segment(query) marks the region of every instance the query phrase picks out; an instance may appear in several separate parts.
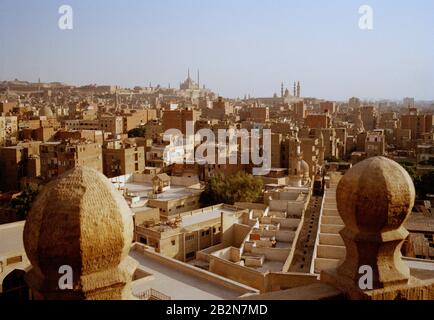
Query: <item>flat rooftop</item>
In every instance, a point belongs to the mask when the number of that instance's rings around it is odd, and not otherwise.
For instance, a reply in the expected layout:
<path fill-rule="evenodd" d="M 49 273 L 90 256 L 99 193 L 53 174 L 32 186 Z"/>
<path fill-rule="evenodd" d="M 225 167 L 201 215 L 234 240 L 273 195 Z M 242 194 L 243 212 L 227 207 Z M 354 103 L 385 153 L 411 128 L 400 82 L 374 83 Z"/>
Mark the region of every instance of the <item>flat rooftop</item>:
<path fill-rule="evenodd" d="M 197 224 L 202 222 L 211 220 L 219 218 L 221 215 L 221 213 L 226 214 L 228 214 L 236 212 L 236 211 L 237 210 L 226 207 L 221 207 L 223 208 L 216 208 L 202 213 L 198 213 L 190 216 L 183 216 L 182 218 L 182 222 L 181 226 L 183 227 L 187 227 L 191 225 Z"/>
<path fill-rule="evenodd" d="M 172 300 L 213 300 L 234 299 L 250 291 L 249 288 L 234 282 L 236 286 L 240 286 L 239 290 L 232 289 L 224 282 L 231 282 L 231 281 L 181 262 L 170 262 L 170 265 L 166 264 L 163 260 L 174 261 L 172 259 L 165 257 L 163 259 L 146 255 L 138 251 L 132 250 L 129 255 L 141 264 L 138 267 L 151 275 L 142 279 L 132 285 L 132 291 L 137 294 L 145 291 L 151 288 L 171 297 Z M 207 279 L 197 274 L 204 274 L 212 280 Z M 195 272 L 186 272 L 184 268 L 188 268 Z M 175 263 L 180 267 L 176 268 L 171 264 Z M 218 281 L 222 281 L 220 286 Z"/>
<path fill-rule="evenodd" d="M 189 187 L 181 186 L 171 185 L 169 189 L 159 194 L 156 194 L 154 200 L 160 200 L 164 201 L 176 199 L 192 195 L 201 193 L 202 191 L 201 189 L 187 188 Z M 151 183 L 142 182 L 144 183 L 136 182 L 126 182 L 125 187 L 129 193 L 135 195 L 133 196 L 138 196 L 142 199 L 148 199 L 148 195 L 153 189 Z"/>

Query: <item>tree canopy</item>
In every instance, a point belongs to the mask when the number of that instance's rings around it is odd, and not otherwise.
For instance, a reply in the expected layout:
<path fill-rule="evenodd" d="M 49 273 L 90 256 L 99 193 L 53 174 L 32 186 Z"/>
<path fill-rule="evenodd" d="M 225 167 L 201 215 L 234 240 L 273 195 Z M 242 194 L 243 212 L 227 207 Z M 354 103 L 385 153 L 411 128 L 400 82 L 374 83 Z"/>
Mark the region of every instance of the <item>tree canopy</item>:
<path fill-rule="evenodd" d="M 408 172 L 413 181 L 415 187 L 417 199 L 421 200 L 426 199 L 428 194 L 434 194 L 434 170 L 424 174 L 417 173 L 415 166 L 411 165 L 411 163 L 406 163 L 400 162 L 401 166 Z"/>
<path fill-rule="evenodd" d="M 40 190 L 40 188 L 28 186 L 27 185 L 17 197 L 11 200 L 11 205 L 16 211 L 17 218 L 21 220 L 25 220 L 31 208 L 33 202 L 38 194 Z"/>
<path fill-rule="evenodd" d="M 146 132 L 145 128 L 143 127 L 139 127 L 132 129 L 128 131 L 128 136 L 129 138 L 140 137 L 144 137 Z"/>
<path fill-rule="evenodd" d="M 219 175 L 210 178 L 204 191 L 201 196 L 200 202 L 205 206 L 215 205 L 221 203 L 233 204 L 236 202 L 253 202 L 261 195 L 263 184 L 262 179 L 241 171 L 227 177 Z"/>

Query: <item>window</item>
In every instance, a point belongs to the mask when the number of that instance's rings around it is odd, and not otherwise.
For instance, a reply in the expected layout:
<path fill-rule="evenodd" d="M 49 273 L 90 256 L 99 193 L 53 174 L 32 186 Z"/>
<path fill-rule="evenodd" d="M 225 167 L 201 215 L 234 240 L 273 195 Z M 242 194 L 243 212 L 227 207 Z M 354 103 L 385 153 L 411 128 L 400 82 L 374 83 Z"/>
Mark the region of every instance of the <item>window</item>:
<path fill-rule="evenodd" d="M 190 252 L 186 254 L 186 259 L 193 259 L 195 256 L 195 252 Z"/>
<path fill-rule="evenodd" d="M 210 230 L 207 230 L 206 233 L 206 235 L 209 235 L 210 234 Z"/>
<path fill-rule="evenodd" d="M 173 246 L 176 244 L 176 240 L 171 240 L 172 247 Z"/>
<path fill-rule="evenodd" d="M 190 234 L 192 235 L 187 235 L 185 238 L 186 241 L 189 241 L 194 240 L 194 234 Z"/>

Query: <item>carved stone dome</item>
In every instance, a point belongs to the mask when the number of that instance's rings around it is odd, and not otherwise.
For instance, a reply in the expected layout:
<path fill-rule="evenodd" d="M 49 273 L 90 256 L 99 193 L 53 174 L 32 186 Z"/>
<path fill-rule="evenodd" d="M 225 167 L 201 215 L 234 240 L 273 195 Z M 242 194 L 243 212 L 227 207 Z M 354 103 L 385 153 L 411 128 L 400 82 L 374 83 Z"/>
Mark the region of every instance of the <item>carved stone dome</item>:
<path fill-rule="evenodd" d="M 346 173 L 339 183 L 336 193 L 338 210 L 345 224 L 346 228 L 353 230 L 358 230 L 370 232 L 377 232 L 397 229 L 402 225 L 409 214 L 414 204 L 415 196 L 415 190 L 411 178 L 404 168 L 396 162 L 384 157 L 371 157 L 357 164 Z"/>
<path fill-rule="evenodd" d="M 117 290 L 110 287 L 116 283 L 126 284 L 131 280 L 130 276 L 132 265 L 128 263 L 128 254 L 133 237 L 133 228 L 132 213 L 126 201 L 105 176 L 96 170 L 84 167 L 76 167 L 48 184 L 41 192 L 35 201 L 27 219 L 24 230 L 24 244 L 27 255 L 32 265 L 34 278 L 47 282 L 37 290 L 55 291 L 59 274 L 59 267 L 66 264 L 72 268 L 74 275 L 74 291 L 78 292 L 79 298 L 88 298 L 87 295 L 94 295 L 97 290 L 103 288 L 104 293 L 95 298 L 101 299 L 119 298 L 122 294 L 123 285 L 118 285 Z"/>

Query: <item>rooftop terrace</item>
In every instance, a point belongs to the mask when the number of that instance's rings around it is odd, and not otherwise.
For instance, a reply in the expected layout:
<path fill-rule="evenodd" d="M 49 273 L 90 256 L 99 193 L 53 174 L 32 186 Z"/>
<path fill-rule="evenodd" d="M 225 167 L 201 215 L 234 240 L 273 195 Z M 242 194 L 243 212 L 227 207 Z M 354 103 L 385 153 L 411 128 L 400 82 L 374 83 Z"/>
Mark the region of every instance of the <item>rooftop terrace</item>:
<path fill-rule="evenodd" d="M 141 252 L 138 250 L 132 250 L 129 255 L 139 262 L 139 268 L 149 275 L 133 283 L 132 287 L 133 293 L 137 294 L 148 290 L 152 288 L 168 296 L 173 300 L 177 299 L 188 300 L 203 300 L 210 299 L 215 300 L 228 299 L 232 299 L 249 294 L 257 293 L 257 290 L 243 285 L 189 265 L 147 250 Z"/>

